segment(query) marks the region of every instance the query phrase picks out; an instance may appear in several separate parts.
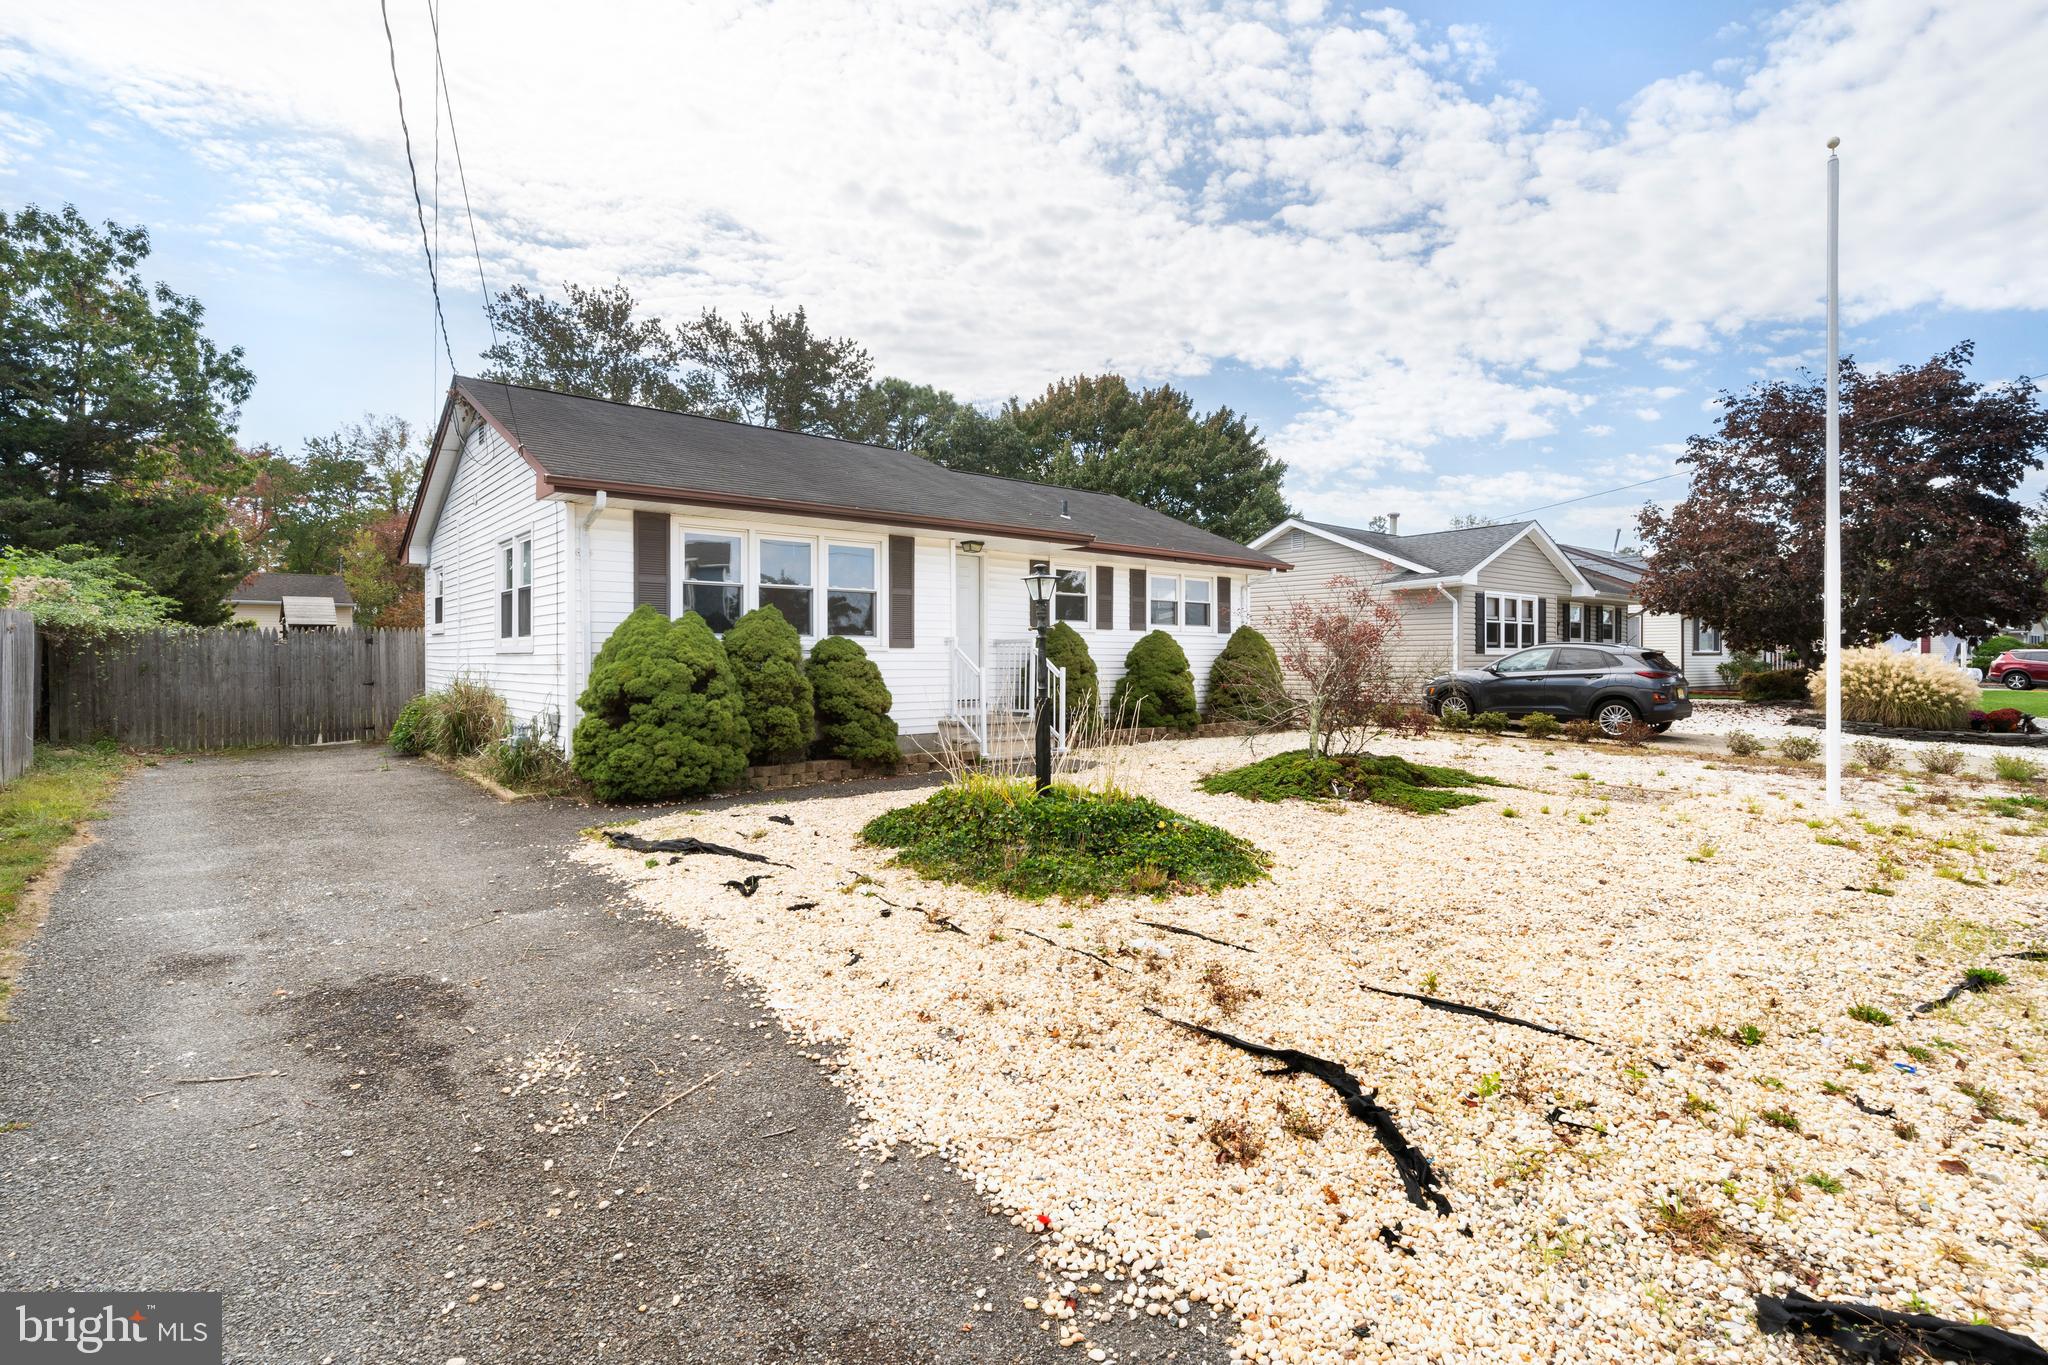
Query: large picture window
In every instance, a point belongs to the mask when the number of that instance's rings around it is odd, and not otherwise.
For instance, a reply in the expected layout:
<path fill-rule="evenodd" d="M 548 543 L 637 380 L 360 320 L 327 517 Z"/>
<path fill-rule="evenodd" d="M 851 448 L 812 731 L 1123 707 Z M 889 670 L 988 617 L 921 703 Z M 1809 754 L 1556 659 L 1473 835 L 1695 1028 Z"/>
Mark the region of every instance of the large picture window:
<path fill-rule="evenodd" d="M 873 637 L 878 633 L 877 549 L 871 545 L 827 545 L 827 629 L 832 636 Z"/>
<path fill-rule="evenodd" d="M 812 542 L 763 538 L 759 542 L 759 604 L 777 608 L 802 637 L 814 636 L 812 608 L 813 588 Z"/>
<path fill-rule="evenodd" d="M 1532 597 L 1485 595 L 1485 636 L 1487 652 L 1509 652 L 1533 646 L 1536 642 L 1536 599 Z"/>
<path fill-rule="evenodd" d="M 743 611 L 741 567 L 743 542 L 739 536 L 688 531 L 684 535 L 683 610 L 700 614 L 713 632 L 722 635 L 736 623 Z"/>
<path fill-rule="evenodd" d="M 1149 623 L 1154 626 L 1176 626 L 1179 622 L 1179 593 L 1180 581 L 1176 576 L 1154 575 L 1148 579 Z"/>
<path fill-rule="evenodd" d="M 499 639 L 504 643 L 530 640 L 532 632 L 532 542 L 528 535 L 499 546 Z"/>
<path fill-rule="evenodd" d="M 1189 577 L 1184 583 L 1183 621 L 1187 627 L 1207 627 L 1212 624 L 1211 611 L 1211 595 L 1214 587 L 1208 579 Z"/>

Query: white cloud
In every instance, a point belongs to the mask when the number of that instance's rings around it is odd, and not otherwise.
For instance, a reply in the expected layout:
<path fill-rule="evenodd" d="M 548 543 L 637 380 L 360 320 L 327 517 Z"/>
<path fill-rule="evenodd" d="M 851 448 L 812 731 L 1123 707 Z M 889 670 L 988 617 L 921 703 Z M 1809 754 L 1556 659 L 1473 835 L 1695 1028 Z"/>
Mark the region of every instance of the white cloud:
<path fill-rule="evenodd" d="M 1605 424 L 1593 424 L 1582 428 L 1584 434 L 1595 437 L 1604 437 L 1612 435 L 1615 429 L 1613 426 Z"/>
<path fill-rule="evenodd" d="M 1847 310 L 1857 320 L 1924 305 L 1979 309 L 2048 308 L 2048 201 L 1985 169 L 1991 148 L 2027 146 L 2048 115 L 2048 0 L 1858 0 L 1803 4 L 1761 28 L 1723 35 L 1749 45 L 1723 76 L 1678 72 L 1643 87 L 1617 122 L 1543 121 L 1537 92 L 1473 84 L 1500 59 L 1486 33 L 1298 0 L 1149 0 L 1110 8 L 1046 2 L 968 11 L 934 0 L 820 0 L 752 5 L 723 1 L 593 14 L 541 4 L 444 7 L 444 36 L 484 253 L 495 281 L 627 278 L 662 313 L 807 303 L 818 324 L 865 340 L 885 369 L 994 399 L 1079 369 L 1114 366 L 1138 378 L 1201 372 L 1227 358 L 1296 376 L 1311 401 L 1272 438 L 1307 486 L 1367 495 L 1382 474 L 1427 472 L 1435 450 L 1548 437 L 1590 403 L 1567 380 L 1627 349 L 1653 345 L 1670 371 L 1760 323 L 1789 324 L 1767 367 L 1799 361 L 1817 303 L 1822 141 L 1844 134 L 1844 219 L 1855 225 Z M 216 213 L 223 246 L 353 258 L 412 273 L 418 247 L 380 25 L 360 8 L 97 0 L 58 7 L 16 6 L 0 48 L 0 83 L 80 90 L 183 142 L 240 191 Z M 431 66 L 422 6 L 393 12 L 416 141 L 430 129 Z M 0 168 L 41 151 L 19 121 L 0 130 Z M 1681 388 L 1641 391 L 1643 421 Z"/>
<path fill-rule="evenodd" d="M 1660 410 L 1654 407 L 1644 406 L 1633 409 L 1633 415 L 1640 421 L 1647 423 L 1659 421 L 1662 415 Z"/>

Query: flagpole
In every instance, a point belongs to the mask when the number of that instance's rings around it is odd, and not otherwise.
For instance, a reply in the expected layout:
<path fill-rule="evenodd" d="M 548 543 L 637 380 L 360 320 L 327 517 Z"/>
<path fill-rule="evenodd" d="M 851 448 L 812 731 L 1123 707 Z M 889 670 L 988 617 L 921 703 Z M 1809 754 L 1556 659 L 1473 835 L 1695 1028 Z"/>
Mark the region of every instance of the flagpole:
<path fill-rule="evenodd" d="M 1840 140 L 1837 136 L 1828 140 L 1827 187 L 1827 352 L 1825 436 L 1824 648 L 1826 805 L 1837 808 L 1841 803 L 1842 739 L 1841 651 L 1842 647 L 1842 564 L 1840 496 L 1839 343 L 1839 159 L 1836 153 Z"/>

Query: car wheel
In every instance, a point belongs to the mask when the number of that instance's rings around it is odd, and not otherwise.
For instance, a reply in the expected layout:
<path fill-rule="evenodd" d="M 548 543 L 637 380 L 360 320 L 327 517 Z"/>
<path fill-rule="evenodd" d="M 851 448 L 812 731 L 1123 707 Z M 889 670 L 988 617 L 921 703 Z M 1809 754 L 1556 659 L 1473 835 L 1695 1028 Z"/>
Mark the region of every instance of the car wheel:
<path fill-rule="evenodd" d="M 1596 708 L 1593 718 L 1605 735 L 1614 736 L 1621 734 L 1626 727 L 1639 721 L 1639 714 L 1632 704 L 1618 699 L 1603 702 Z"/>
<path fill-rule="evenodd" d="M 1436 712 L 1439 716 L 1449 713 L 1471 715 L 1472 711 L 1469 697 L 1461 692 L 1450 692 L 1440 699 Z"/>
<path fill-rule="evenodd" d="M 2010 690 L 2029 690 L 2032 685 L 2031 676 L 2025 671 L 2018 669 L 2012 669 L 2005 674 L 2003 680 L 2005 686 Z"/>

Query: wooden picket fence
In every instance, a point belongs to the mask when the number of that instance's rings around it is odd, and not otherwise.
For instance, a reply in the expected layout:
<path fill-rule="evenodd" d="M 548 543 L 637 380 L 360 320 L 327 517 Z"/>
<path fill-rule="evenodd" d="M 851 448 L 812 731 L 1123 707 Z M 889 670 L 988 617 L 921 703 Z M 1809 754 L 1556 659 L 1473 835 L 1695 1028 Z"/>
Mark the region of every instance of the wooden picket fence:
<path fill-rule="evenodd" d="M 0 783 L 13 780 L 27 770 L 32 761 L 36 695 L 36 635 L 32 616 L 22 610 L 0 610 Z"/>
<path fill-rule="evenodd" d="M 213 749 L 265 745 L 305 745 L 382 739 L 402 706 L 424 688 L 424 636 L 421 630 L 278 631 L 229 629 L 202 631 L 161 630 L 64 651 L 50 660 L 47 731 L 51 741 L 89 742 L 106 736 L 139 748 Z"/>

